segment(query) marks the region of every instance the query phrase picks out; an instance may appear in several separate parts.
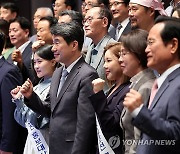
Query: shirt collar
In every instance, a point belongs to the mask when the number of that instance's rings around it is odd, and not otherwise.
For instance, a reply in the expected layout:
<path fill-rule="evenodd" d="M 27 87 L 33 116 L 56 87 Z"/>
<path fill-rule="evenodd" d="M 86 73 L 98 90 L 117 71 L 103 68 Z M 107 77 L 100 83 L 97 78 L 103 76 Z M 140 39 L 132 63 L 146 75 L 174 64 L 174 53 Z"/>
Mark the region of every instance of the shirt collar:
<path fill-rule="evenodd" d="M 23 44 L 18 48 L 21 52 L 22 54 L 23 52 L 30 42 L 31 41 L 28 41 Z"/>
<path fill-rule="evenodd" d="M 63 70 L 66 69 L 68 73 L 70 73 L 70 72 L 74 66 L 79 60 L 82 56 L 81 56 L 70 65 L 66 68 L 65 67 L 64 65 Z"/>
<path fill-rule="evenodd" d="M 177 64 L 173 66 L 168 69 L 158 78 L 157 79 L 158 88 L 160 88 L 160 87 L 168 76 L 170 74 L 175 70 L 180 67 L 180 64 Z"/>

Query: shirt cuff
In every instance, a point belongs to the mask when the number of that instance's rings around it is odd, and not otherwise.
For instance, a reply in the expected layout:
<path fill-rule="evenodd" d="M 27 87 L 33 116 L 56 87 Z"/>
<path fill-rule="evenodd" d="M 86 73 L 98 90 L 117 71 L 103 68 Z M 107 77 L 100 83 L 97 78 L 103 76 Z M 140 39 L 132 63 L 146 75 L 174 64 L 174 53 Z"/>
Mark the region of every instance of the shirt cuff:
<path fill-rule="evenodd" d="M 135 118 L 139 113 L 143 106 L 143 104 L 140 105 L 140 106 L 133 110 L 133 112 L 131 112 L 132 117 Z"/>

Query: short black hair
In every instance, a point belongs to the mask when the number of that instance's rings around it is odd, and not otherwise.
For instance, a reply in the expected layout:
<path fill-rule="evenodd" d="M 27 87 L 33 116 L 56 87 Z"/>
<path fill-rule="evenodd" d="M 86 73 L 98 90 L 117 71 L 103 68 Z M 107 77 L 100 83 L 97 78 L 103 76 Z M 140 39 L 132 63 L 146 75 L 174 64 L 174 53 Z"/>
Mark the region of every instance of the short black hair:
<path fill-rule="evenodd" d="M 71 18 L 71 20 L 76 22 L 81 26 L 83 27 L 83 18 L 82 13 L 78 12 L 79 11 L 70 10 L 67 10 L 60 12 L 59 16 L 69 15 Z"/>
<path fill-rule="evenodd" d="M 1 30 L 0 32 L 0 54 L 1 56 L 5 43 L 5 35 Z"/>
<path fill-rule="evenodd" d="M 30 33 L 31 27 L 30 23 L 28 19 L 24 17 L 18 17 L 10 21 L 10 24 L 15 22 L 19 23 L 20 27 L 24 30 L 28 29 Z"/>
<path fill-rule="evenodd" d="M 0 6 L 6 9 L 9 9 L 12 13 L 16 12 L 18 17 L 19 12 L 19 8 L 17 7 L 15 3 L 9 2 L 5 2 L 0 5 Z"/>
<path fill-rule="evenodd" d="M 66 23 L 56 24 L 56 25 L 51 27 L 51 34 L 57 36 L 61 36 L 65 40 L 68 45 L 72 42 L 76 40 L 78 43 L 78 47 L 81 52 L 84 40 L 84 31 L 82 27 L 78 24 L 77 23 L 72 21 L 73 22 Z"/>
<path fill-rule="evenodd" d="M 39 21 L 47 20 L 49 23 L 49 25 L 50 27 L 56 24 L 57 24 L 58 21 L 55 17 L 47 16 L 46 17 L 42 17 Z"/>
<path fill-rule="evenodd" d="M 76 3 L 75 0 L 65 0 L 66 7 L 67 6 L 71 6 L 71 8 L 73 11 L 76 7 Z"/>
<path fill-rule="evenodd" d="M 172 41 L 173 38 L 176 38 L 178 41 L 178 56 L 180 60 L 180 18 L 170 17 L 164 16 L 160 16 L 155 20 L 155 24 L 159 23 L 163 23 L 164 24 L 164 28 L 161 30 L 160 34 L 165 46 L 171 41 Z"/>
<path fill-rule="evenodd" d="M 15 46 L 11 43 L 9 36 L 9 22 L 3 19 L 0 19 L 0 30 L 5 34 L 6 42 L 4 48 L 6 49 L 7 48 L 11 48 Z"/>
<path fill-rule="evenodd" d="M 37 49 L 35 53 L 40 57 L 43 59 L 47 60 L 51 60 L 54 59 L 54 55 L 51 49 L 52 49 L 52 45 L 46 44 Z"/>

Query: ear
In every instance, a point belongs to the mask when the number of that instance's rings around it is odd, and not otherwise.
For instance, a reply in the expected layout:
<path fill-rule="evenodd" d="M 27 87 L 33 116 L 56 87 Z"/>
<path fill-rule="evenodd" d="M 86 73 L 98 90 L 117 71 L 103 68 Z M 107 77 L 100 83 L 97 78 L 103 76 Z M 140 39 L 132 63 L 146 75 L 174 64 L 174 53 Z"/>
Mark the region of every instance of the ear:
<path fill-rule="evenodd" d="M 51 61 L 53 67 L 54 65 L 55 67 L 56 63 L 55 59 L 52 59 Z"/>
<path fill-rule="evenodd" d="M 72 43 L 72 46 L 73 50 L 77 50 L 78 48 L 78 43 L 75 39 Z"/>
<path fill-rule="evenodd" d="M 152 8 L 148 8 L 150 9 L 148 10 L 150 14 L 150 16 L 154 18 L 155 12 L 156 11 Z"/>
<path fill-rule="evenodd" d="M 30 30 L 26 29 L 24 30 L 26 34 L 25 35 L 27 38 L 29 35 L 29 31 Z"/>
<path fill-rule="evenodd" d="M 102 21 L 103 19 L 103 27 L 107 27 L 108 23 L 108 21 L 107 17 L 103 17 Z"/>
<path fill-rule="evenodd" d="M 72 10 L 72 7 L 71 6 L 67 6 L 66 9 L 67 10 Z"/>
<path fill-rule="evenodd" d="M 177 38 L 173 38 L 171 41 L 171 53 L 174 54 L 177 52 L 179 43 Z"/>
<path fill-rule="evenodd" d="M 16 18 L 17 14 L 18 13 L 14 12 L 13 11 L 12 16 L 13 19 Z"/>

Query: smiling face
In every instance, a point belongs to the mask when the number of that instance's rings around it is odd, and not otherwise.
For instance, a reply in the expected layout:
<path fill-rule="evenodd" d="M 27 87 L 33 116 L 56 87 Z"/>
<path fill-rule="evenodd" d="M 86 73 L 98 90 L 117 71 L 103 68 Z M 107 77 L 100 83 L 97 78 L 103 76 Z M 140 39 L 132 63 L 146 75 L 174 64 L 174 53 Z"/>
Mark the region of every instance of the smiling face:
<path fill-rule="evenodd" d="M 49 21 L 45 20 L 41 20 L 41 22 L 40 20 L 37 26 L 37 38 L 38 40 L 42 40 L 46 42 L 47 43 L 51 44 L 52 42 L 52 36 L 50 32 L 50 26 Z"/>
<path fill-rule="evenodd" d="M 171 49 L 172 45 L 173 44 L 169 43 L 165 46 L 162 39 L 160 35 L 161 32 L 164 27 L 164 25 L 163 23 L 159 23 L 155 25 L 154 25 L 150 31 L 148 36 L 147 47 L 145 51 L 146 51 L 148 60 L 147 66 L 154 69 L 158 71 L 158 73 L 162 74 L 165 70 L 171 66 L 171 63 L 173 58 L 173 54 L 171 53 Z"/>
<path fill-rule="evenodd" d="M 104 60 L 105 60 L 104 67 L 106 74 L 107 79 L 110 81 L 115 81 L 121 78 L 122 74 L 122 71 L 121 66 L 119 62 L 118 57 L 112 52 L 112 48 L 108 49 L 105 53 Z"/>
<path fill-rule="evenodd" d="M 13 22 L 10 24 L 9 31 L 9 35 L 11 43 L 15 46 L 16 46 L 16 48 L 20 47 L 21 45 L 25 43 L 28 39 L 29 32 L 28 28 L 27 30 L 22 29 L 19 23 L 17 22 Z"/>
<path fill-rule="evenodd" d="M 126 76 L 132 77 L 137 74 L 140 70 L 141 67 L 139 59 L 135 56 L 135 54 L 129 51 L 122 45 L 121 50 L 121 55 L 119 59 L 120 63 L 121 63 L 121 67 L 123 71 L 123 74 L 128 75 Z"/>
<path fill-rule="evenodd" d="M 69 66 L 69 64 L 71 64 L 72 57 L 73 51 L 72 43 L 71 43 L 68 45 L 66 41 L 65 41 L 63 37 L 59 36 L 57 36 L 53 35 L 53 44 L 52 51 L 54 54 L 54 55 L 56 62 L 59 62 L 63 63 L 67 66 Z"/>
<path fill-rule="evenodd" d="M 151 18 L 151 12 L 150 10 L 146 10 L 145 7 L 138 4 L 133 3 L 129 3 L 129 17 L 131 22 L 131 26 L 133 30 L 134 29 L 138 28 L 146 30 L 150 23 L 152 19 L 151 20 L 152 16 Z"/>
<path fill-rule="evenodd" d="M 113 19 L 119 22 L 121 22 L 127 18 L 128 16 L 128 6 L 126 6 L 124 2 L 122 1 L 124 0 L 110 0 L 110 9 L 112 13 L 113 17 Z"/>
<path fill-rule="evenodd" d="M 53 60 L 46 60 L 42 58 L 35 53 L 34 56 L 34 68 L 36 73 L 38 77 L 39 78 L 43 78 L 41 77 L 47 78 L 51 77 L 54 71 L 55 67 L 55 62 L 54 58 Z"/>

